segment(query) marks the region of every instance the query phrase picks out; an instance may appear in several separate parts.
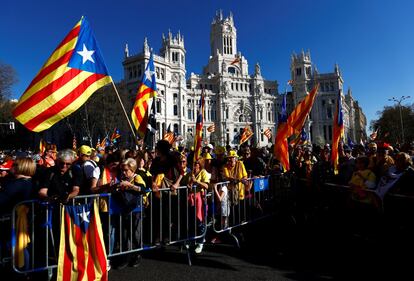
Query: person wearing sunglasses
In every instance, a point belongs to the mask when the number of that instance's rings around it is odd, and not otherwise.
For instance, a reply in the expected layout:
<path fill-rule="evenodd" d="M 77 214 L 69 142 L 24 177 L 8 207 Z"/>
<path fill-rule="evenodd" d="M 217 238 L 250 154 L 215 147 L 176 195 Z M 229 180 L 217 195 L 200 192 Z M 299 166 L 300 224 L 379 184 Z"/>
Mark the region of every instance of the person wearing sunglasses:
<path fill-rule="evenodd" d="M 66 149 L 61 151 L 57 154 L 57 158 L 56 165 L 48 169 L 44 176 L 39 193 L 40 198 L 45 199 L 55 199 L 66 202 L 71 199 L 75 197 L 79 194 L 80 186 L 82 182 L 82 173 L 77 169 L 73 169 L 72 165 L 75 159 L 75 156 L 72 150 Z"/>

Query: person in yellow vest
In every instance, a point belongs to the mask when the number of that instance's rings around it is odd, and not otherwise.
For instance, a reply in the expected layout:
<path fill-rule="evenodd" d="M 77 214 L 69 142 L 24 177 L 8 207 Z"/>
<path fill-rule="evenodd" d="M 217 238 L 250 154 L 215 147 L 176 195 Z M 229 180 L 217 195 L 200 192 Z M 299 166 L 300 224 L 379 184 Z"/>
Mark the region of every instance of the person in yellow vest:
<path fill-rule="evenodd" d="M 375 189 L 376 183 L 376 177 L 373 171 L 368 168 L 370 161 L 369 157 L 363 156 L 356 159 L 356 170 L 353 174 L 349 184 L 351 188 L 352 193 L 351 198 L 356 201 L 363 203 L 375 203 L 373 197 L 370 195 L 373 194 L 366 191 L 367 190 L 371 190 Z"/>
<path fill-rule="evenodd" d="M 230 182 L 229 187 L 229 198 L 232 206 L 236 206 L 234 215 L 236 222 L 240 222 L 244 220 L 244 216 L 245 204 L 244 200 L 245 198 L 245 188 L 248 183 L 247 179 L 248 175 L 244 165 L 242 161 L 238 160 L 238 155 L 234 150 L 230 150 L 227 155 L 227 162 L 223 168 L 223 179 Z"/>

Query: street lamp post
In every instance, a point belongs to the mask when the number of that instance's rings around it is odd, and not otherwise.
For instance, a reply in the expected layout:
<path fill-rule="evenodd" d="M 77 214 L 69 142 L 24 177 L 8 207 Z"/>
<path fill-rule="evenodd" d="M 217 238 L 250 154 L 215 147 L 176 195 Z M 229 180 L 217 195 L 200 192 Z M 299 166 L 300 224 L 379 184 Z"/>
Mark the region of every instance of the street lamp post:
<path fill-rule="evenodd" d="M 403 101 L 410 98 L 410 96 L 403 96 L 398 99 L 394 97 L 393 97 L 390 99 L 387 100 L 392 101 L 393 101 L 397 103 L 399 108 L 400 120 L 401 124 L 402 138 L 402 142 L 404 145 L 405 139 L 404 134 L 404 130 L 402 114 L 401 104 L 402 102 Z"/>

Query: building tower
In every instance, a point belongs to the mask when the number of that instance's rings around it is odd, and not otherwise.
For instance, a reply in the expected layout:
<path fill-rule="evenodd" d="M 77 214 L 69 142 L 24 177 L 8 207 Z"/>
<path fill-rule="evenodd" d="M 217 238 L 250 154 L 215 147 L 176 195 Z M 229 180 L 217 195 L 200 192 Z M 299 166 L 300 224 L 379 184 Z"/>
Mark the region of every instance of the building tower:
<path fill-rule="evenodd" d="M 165 126 L 172 124 L 173 131 L 177 134 L 183 134 L 185 131 L 185 122 L 184 118 L 185 114 L 184 107 L 186 99 L 186 84 L 185 80 L 186 74 L 186 69 L 185 64 L 186 58 L 185 56 L 186 52 L 184 44 L 184 38 L 179 31 L 174 37 L 170 30 L 167 37 L 163 34 L 162 37 L 162 46 L 160 50 L 160 56 L 164 58 L 164 63 L 169 66 L 166 71 L 165 80 L 165 96 L 163 97 L 166 105 L 172 105 L 172 112 L 164 112 L 164 116 L 166 116 L 166 121 Z"/>
<path fill-rule="evenodd" d="M 311 89 L 313 85 L 312 80 L 312 66 L 310 53 L 308 50 L 306 53 L 302 50 L 301 54 L 297 55 L 294 53 L 291 58 L 291 72 L 292 88 L 293 96 L 292 94 L 293 103 L 295 107 L 307 94 Z M 312 122 L 308 119 L 304 125 L 305 130 L 310 140 L 312 138 L 311 133 L 312 129 L 311 128 Z"/>
<path fill-rule="evenodd" d="M 218 11 L 211 25 L 210 39 L 211 51 L 211 56 L 215 56 L 219 54 L 225 57 L 234 57 L 235 54 L 237 54 L 237 31 L 235 27 L 232 12 L 228 17 L 224 18 L 223 17 L 222 11 Z"/>
<path fill-rule="evenodd" d="M 295 105 L 304 98 L 303 97 L 307 95 L 307 93 L 310 89 L 312 87 L 311 83 L 312 77 L 310 52 L 308 50 L 306 53 L 302 50 L 301 55 L 292 54 L 291 61 L 291 78 L 293 82 L 292 86 L 293 90 L 293 99 Z"/>

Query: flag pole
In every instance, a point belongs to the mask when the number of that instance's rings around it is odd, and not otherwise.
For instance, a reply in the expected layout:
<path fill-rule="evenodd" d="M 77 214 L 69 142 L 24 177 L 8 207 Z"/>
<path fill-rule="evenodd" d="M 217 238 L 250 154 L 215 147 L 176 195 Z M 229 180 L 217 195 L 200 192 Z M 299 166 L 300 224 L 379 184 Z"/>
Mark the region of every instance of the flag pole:
<path fill-rule="evenodd" d="M 112 79 L 111 78 L 111 82 L 114 89 L 118 98 L 120 104 L 125 115 L 125 117 L 128 123 L 132 133 L 134 137 L 135 143 L 137 143 L 137 139 L 135 131 L 132 126 L 131 121 L 130 121 L 126 111 L 119 94 L 117 89 Z"/>

